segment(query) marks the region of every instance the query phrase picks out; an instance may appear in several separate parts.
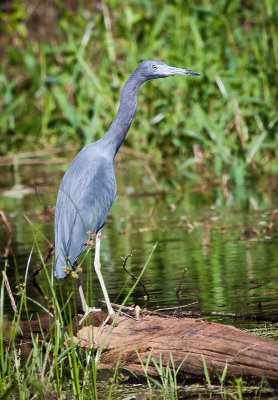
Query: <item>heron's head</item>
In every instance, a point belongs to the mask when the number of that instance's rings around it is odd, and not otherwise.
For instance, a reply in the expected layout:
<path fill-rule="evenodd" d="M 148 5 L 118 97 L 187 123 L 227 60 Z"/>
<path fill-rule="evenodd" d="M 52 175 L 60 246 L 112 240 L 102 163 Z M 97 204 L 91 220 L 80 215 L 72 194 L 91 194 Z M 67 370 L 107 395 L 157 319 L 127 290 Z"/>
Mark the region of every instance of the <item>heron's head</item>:
<path fill-rule="evenodd" d="M 163 78 L 176 75 L 198 75 L 202 76 L 202 74 L 193 71 L 169 66 L 163 62 L 156 60 L 149 60 L 141 62 L 133 74 L 141 76 L 145 81 L 146 80 L 158 78 Z"/>

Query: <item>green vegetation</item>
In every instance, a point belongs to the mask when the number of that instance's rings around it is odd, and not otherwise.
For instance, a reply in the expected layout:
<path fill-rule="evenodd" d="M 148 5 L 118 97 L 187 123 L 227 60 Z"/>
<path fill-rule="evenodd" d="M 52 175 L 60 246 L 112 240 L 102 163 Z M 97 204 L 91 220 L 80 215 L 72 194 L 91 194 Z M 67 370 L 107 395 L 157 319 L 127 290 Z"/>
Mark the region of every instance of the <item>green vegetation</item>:
<path fill-rule="evenodd" d="M 253 3 L 225 0 L 215 2 L 211 0 L 162 2 L 158 0 L 128 1 L 103 0 L 98 2 L 79 1 L 73 10 L 68 2 L 54 1 L 54 5 L 34 4 L 26 1 L 12 0 L 4 4 L 9 8 L 1 11 L 3 36 L 0 43 L 3 61 L 0 68 L 0 93 L 1 155 L 38 150 L 50 151 L 54 148 L 72 145 L 81 147 L 99 138 L 108 128 L 116 113 L 120 89 L 128 76 L 142 59 L 158 58 L 172 65 L 189 68 L 203 73 L 205 77 L 201 79 L 179 77 L 147 83 L 140 91 L 138 111 L 125 144 L 138 151 L 151 154 L 158 159 L 179 155 L 170 165 L 176 164 L 180 175 L 192 176 L 192 171 L 204 174 L 209 171 L 219 180 L 228 179 L 240 186 L 251 176 L 277 175 L 278 121 L 277 109 L 278 93 L 278 30 L 277 26 L 278 6 L 276 0 L 265 0 Z M 196 166 L 196 159 L 201 163 L 201 171 Z"/>
<path fill-rule="evenodd" d="M 64 301 L 61 305 L 54 289 L 46 266 L 39 248 L 37 249 L 40 255 L 47 284 L 48 295 L 44 298 L 48 300 L 48 306 L 37 304 L 41 310 L 49 314 L 49 332 L 44 329 L 38 315 L 39 334 L 34 334 L 31 327 L 35 317 L 29 314 L 28 302 L 34 301 L 27 296 L 26 286 L 29 268 L 34 248 L 38 245 L 36 237 L 26 268 L 25 281 L 18 284 L 20 295 L 20 301 L 16 306 L 14 302 L 14 315 L 12 324 L 7 324 L 4 318 L 4 291 L 7 287 L 6 276 L 6 264 L 1 284 L 0 297 L 0 399 L 16 398 L 21 400 L 26 399 L 47 399 L 52 396 L 59 399 L 84 398 L 97 399 L 99 390 L 97 380 L 99 362 L 105 343 L 106 337 L 96 350 L 93 344 L 84 351 L 76 339 L 74 325 L 78 323 L 73 318 L 73 310 L 76 315 L 76 304 L 72 307 L 72 288 L 67 285 L 67 291 L 61 294 Z M 21 320 L 26 320 L 30 327 L 31 339 L 29 345 L 26 340 L 21 343 L 19 338 L 22 331 L 20 324 Z M 154 245 L 138 279 L 133 285 L 121 306 L 124 305 L 133 291 L 148 265 L 157 245 Z M 109 335 L 120 312 L 120 308 L 108 332 Z M 109 398 L 112 398 L 112 386 L 116 378 L 115 375 L 110 390 Z M 102 393 L 104 398 L 108 398 L 108 394 Z M 100 391 L 105 391 L 105 384 Z"/>
<path fill-rule="evenodd" d="M 48 159 L 58 151 L 79 148 L 100 138 L 109 127 L 117 111 L 120 91 L 124 82 L 140 61 L 151 58 L 163 60 L 170 65 L 192 69 L 204 74 L 203 78 L 178 77 L 145 83 L 139 93 L 139 106 L 133 124 L 124 144 L 133 150 L 150 155 L 161 167 L 155 176 L 149 166 L 147 175 L 142 173 L 143 165 L 128 177 L 118 177 L 119 187 L 125 188 L 126 194 L 139 191 L 134 179 L 147 191 L 166 191 L 170 194 L 159 205 L 155 197 L 135 199 L 133 203 L 126 197 L 122 206 L 116 201 L 110 214 L 117 216 L 110 225 L 110 243 L 103 244 L 113 269 L 115 265 L 111 242 L 119 256 L 135 248 L 135 272 L 138 276 L 149 244 L 160 240 L 165 249 L 155 253 L 155 267 L 146 274 L 153 293 L 163 287 L 167 301 L 175 293 L 174 270 L 187 267 L 188 301 L 201 289 L 202 304 L 208 309 L 228 305 L 241 312 L 239 297 L 248 303 L 253 294 L 253 275 L 260 283 L 271 277 L 258 288 L 258 300 L 266 302 L 276 294 L 277 254 L 274 246 L 264 246 L 277 238 L 277 224 L 276 211 L 254 217 L 252 223 L 242 215 L 240 221 L 232 214 L 223 218 L 223 223 L 214 223 L 219 213 L 206 209 L 207 216 L 195 218 L 191 211 L 198 210 L 209 204 L 233 203 L 230 191 L 242 203 L 249 202 L 253 208 L 276 208 L 277 200 L 271 202 L 270 190 L 277 195 L 278 153 L 278 73 L 278 4 L 276 0 L 247 1 L 213 0 L 163 2 L 158 0 L 117 0 L 32 2 L 25 0 L 9 0 L 0 5 L 0 127 L 0 157 L 19 153 Z M 27 268 L 21 261 L 21 276 L 16 279 L 21 295 L 13 319 L 12 330 L 5 322 L 4 294 L 7 300 L 3 279 L 0 294 L 0 400 L 11 398 L 24 399 L 117 398 L 117 390 L 125 380 L 117 367 L 109 385 L 99 384 L 98 367 L 99 354 L 92 349 L 82 350 L 75 344 L 73 324 L 69 302 L 71 291 L 64 293 L 64 306 L 59 305 L 45 265 L 43 285 L 49 307 L 29 299 L 22 281 L 22 270 Z M 205 387 L 178 386 L 177 376 L 180 367 L 171 362 L 166 369 L 149 354 L 148 365 L 141 365 L 148 384 L 148 393 L 166 398 L 177 398 L 188 390 L 209 397 L 241 399 L 245 393 L 256 393 L 258 398 L 268 391 L 263 382 L 260 388 L 248 388 L 241 378 L 232 382 L 232 389 L 228 388 L 224 370 L 218 377 L 219 386 L 213 386 L 204 360 Z M 29 325 L 34 318 L 30 313 L 31 302 L 45 312 L 53 312 L 56 322 L 50 337 L 31 336 L 31 352 L 27 355 L 18 344 L 19 323 L 25 319 Z M 33 241 L 21 216 L 27 210 L 27 202 L 3 196 L 0 206 L 13 215 L 14 249 L 21 256 Z M 42 213 L 42 207 L 32 194 L 27 201 L 33 204 L 31 219 L 43 217 L 37 222 L 46 236 L 52 236 Z M 21 183 L 31 185 L 29 168 L 15 166 L 12 184 Z M 50 165 L 45 174 L 56 194 L 58 182 Z M 191 183 L 185 188 L 185 178 L 202 180 L 198 188 L 203 194 L 198 197 Z M 38 245 L 28 259 L 27 270 L 35 258 L 44 259 Z M 250 184 L 262 177 L 265 185 L 258 194 Z M 155 380 L 148 376 L 147 366 L 154 366 L 161 380 Z M 87 292 L 90 299 L 96 298 L 92 291 L 92 274 L 89 275 Z M 158 211 L 155 223 L 146 213 L 146 209 Z M 68 310 L 67 331 L 61 314 Z M 133 291 L 124 287 L 121 299 Z M 47 194 L 44 200 L 51 205 L 54 198 Z M 1 229 L 1 239 L 6 243 L 6 232 Z M 164 218 L 172 207 L 172 218 Z M 114 276 L 124 279 L 122 270 Z M 277 339 L 277 332 L 273 331 L 270 336 Z M 239 280 L 246 281 L 246 285 L 239 286 Z M 140 223 L 136 215 L 145 216 Z M 173 186 L 180 190 L 170 193 Z"/>
<path fill-rule="evenodd" d="M 152 356 L 152 352 L 151 350 L 145 365 L 142 360 L 138 351 L 136 351 L 146 378 L 150 392 L 152 389 L 153 385 L 159 387 L 161 390 L 169 395 L 169 398 L 174 399 L 178 398 L 178 390 L 179 388 L 177 378 L 179 371 L 183 364 L 186 360 L 189 354 L 185 357 L 178 367 L 176 368 L 173 357 L 170 351 L 170 362 L 168 362 L 166 368 L 163 365 L 162 356 L 160 353 L 160 357 L 157 363 Z M 153 378 L 148 375 L 148 367 L 151 361 L 154 366 L 159 377 L 161 382 Z"/>
<path fill-rule="evenodd" d="M 163 366 L 162 357 L 155 361 L 151 350 L 145 364 L 137 353 L 142 366 L 142 376 L 146 377 L 147 385 L 136 386 L 127 385 L 128 379 L 126 372 L 134 379 L 138 379 L 135 374 L 117 364 L 113 374 L 107 382 L 98 379 L 98 366 L 106 338 L 97 350 L 93 344 L 87 348 L 82 348 L 77 341 L 74 326 L 77 322 L 73 318 L 71 305 L 72 291 L 69 286 L 64 294 L 64 303 L 60 303 L 51 283 L 47 267 L 44 263 L 39 249 L 43 265 L 43 272 L 48 283 L 47 295 L 48 306 L 36 303 L 44 313 L 44 323 L 39 316 L 30 315 L 28 304 L 32 300 L 27 296 L 26 286 L 29 267 L 33 252 L 32 248 L 26 270 L 25 282 L 18 284 L 20 295 L 20 300 L 16 306 L 12 323 L 8 324 L 5 320 L 4 298 L 5 294 L 5 272 L 3 276 L 0 289 L 0 399 L 58 399 L 113 399 L 122 398 L 123 393 L 135 395 L 145 393 L 150 398 L 177 399 L 185 397 L 189 394 L 194 395 L 198 394 L 199 398 L 242 399 L 244 395 L 254 395 L 256 399 L 261 399 L 265 395 L 271 396 L 272 390 L 263 379 L 259 386 L 250 386 L 240 378 L 228 381 L 226 377 L 227 364 L 221 375 L 215 371 L 220 384 L 212 384 L 204 357 L 203 360 L 205 381 L 201 384 L 192 386 L 186 377 L 181 385 L 178 381 L 180 368 L 186 361 L 187 357 L 176 367 L 171 353 L 167 367 Z M 30 329 L 31 337 L 29 341 L 20 339 L 22 320 L 31 327 L 36 321 L 37 316 L 39 330 L 35 333 Z M 150 376 L 148 370 L 150 365 L 154 366 L 157 373 L 156 379 Z M 139 277 L 143 275 L 155 248 L 154 246 Z M 45 327 L 45 317 L 48 313 L 50 321 L 49 332 Z M 137 280 L 123 303 L 123 305 L 137 284 Z"/>

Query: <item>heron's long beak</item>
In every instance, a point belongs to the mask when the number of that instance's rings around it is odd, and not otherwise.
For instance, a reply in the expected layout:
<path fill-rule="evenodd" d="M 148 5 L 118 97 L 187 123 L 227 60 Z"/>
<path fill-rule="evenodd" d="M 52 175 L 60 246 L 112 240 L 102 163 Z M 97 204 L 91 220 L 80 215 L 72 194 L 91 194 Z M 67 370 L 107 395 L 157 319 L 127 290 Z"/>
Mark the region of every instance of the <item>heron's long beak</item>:
<path fill-rule="evenodd" d="M 178 68 L 173 67 L 166 65 L 159 65 L 158 72 L 164 74 L 167 76 L 176 75 L 196 75 L 203 76 L 202 74 L 189 70 Z"/>

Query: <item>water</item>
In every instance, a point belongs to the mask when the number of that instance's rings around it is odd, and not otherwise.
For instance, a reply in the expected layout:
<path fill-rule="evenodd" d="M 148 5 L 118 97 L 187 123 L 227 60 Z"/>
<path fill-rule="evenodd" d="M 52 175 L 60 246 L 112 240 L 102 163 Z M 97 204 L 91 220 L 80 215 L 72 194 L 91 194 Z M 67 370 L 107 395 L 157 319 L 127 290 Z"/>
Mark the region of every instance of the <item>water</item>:
<path fill-rule="evenodd" d="M 132 257 L 128 259 L 127 268 L 134 274 L 138 276 L 154 244 L 158 244 L 143 278 L 149 297 L 148 302 L 142 286 L 138 285 L 129 300 L 129 304 L 147 305 L 150 309 L 172 307 L 189 304 L 188 309 L 195 310 L 278 315 L 278 212 L 271 203 L 272 199 L 258 192 L 250 192 L 249 199 L 256 199 L 257 210 L 249 210 L 241 205 L 218 206 L 220 189 L 210 188 L 204 192 L 199 190 L 200 185 L 185 180 L 181 185 L 179 177 L 167 176 L 164 171 L 156 175 L 156 182 L 143 160 L 133 161 L 123 155 L 117 162 L 118 195 L 113 205 L 103 232 L 108 237 L 102 240 L 102 259 L 103 273 L 111 300 L 120 304 L 132 285 L 132 281 L 122 268 L 123 257 L 132 252 Z M 54 205 L 58 186 L 68 164 L 38 165 L 20 165 L 16 167 L 5 167 L 0 178 L 2 189 L 0 201 L 0 209 L 4 210 L 13 229 L 13 236 L 7 272 L 13 293 L 17 293 L 16 273 L 20 282 L 24 281 L 26 266 L 36 237 L 43 256 L 47 253 L 48 241 L 53 244 L 53 215 L 41 205 Z M 103 297 L 91 265 L 91 257 L 87 256 L 82 262 L 83 270 L 80 278 L 94 288 L 91 301 L 97 306 L 97 299 Z M 45 300 L 29 279 L 27 283 L 27 295 L 43 305 Z M 1 255 L 5 250 L 8 240 L 8 233 L 1 219 L 0 223 Z M 30 276 L 41 260 L 36 245 L 30 261 Z M 37 281 L 42 291 L 47 294 L 48 286 L 44 274 L 39 274 Z M 5 312 L 10 318 L 12 314 L 9 298 L 5 296 Z M 37 311 L 38 307 L 30 301 L 29 312 Z M 221 321 L 238 325 L 238 321 L 225 319 Z M 39 197 L 35 194 L 34 185 L 37 181 Z M 53 264 L 49 261 L 48 268 L 50 273 Z M 163 188 L 164 196 L 160 193 Z"/>

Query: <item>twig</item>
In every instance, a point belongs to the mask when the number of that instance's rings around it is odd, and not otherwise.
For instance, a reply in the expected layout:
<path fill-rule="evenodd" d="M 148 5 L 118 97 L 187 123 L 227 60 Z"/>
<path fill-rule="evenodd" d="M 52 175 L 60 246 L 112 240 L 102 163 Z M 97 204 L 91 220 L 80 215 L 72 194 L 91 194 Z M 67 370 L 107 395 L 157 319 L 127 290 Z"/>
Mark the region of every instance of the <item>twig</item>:
<path fill-rule="evenodd" d="M 237 318 L 244 319 L 260 321 L 278 322 L 278 317 L 268 316 L 253 314 L 238 314 L 234 313 L 216 312 L 196 311 L 181 311 L 180 315 L 183 316 L 192 316 L 196 317 L 205 316 L 226 317 L 234 318 L 237 319 Z"/>
<path fill-rule="evenodd" d="M 176 295 L 179 302 L 180 300 L 181 286 L 182 286 L 185 275 L 186 271 L 187 273 L 187 268 L 184 268 L 184 270 L 180 281 L 178 287 L 176 291 Z"/>
<path fill-rule="evenodd" d="M 176 306 L 174 307 L 163 308 L 157 309 L 154 311 L 157 312 L 171 310 L 177 310 L 183 308 L 188 307 L 195 304 L 198 304 L 198 301 L 196 301 L 194 302 L 189 304 Z"/>
<path fill-rule="evenodd" d="M 30 159 L 32 158 L 24 159 L 19 159 L 21 158 L 8 160 L 7 162 L 2 162 L 0 159 L 0 166 L 5 165 L 3 166 L 10 165 L 16 165 L 14 164 L 23 165 L 42 165 L 47 164 L 47 165 L 66 164 L 64 163 L 69 162 L 72 160 L 71 158 L 63 157 L 55 158 L 47 158 L 49 159 L 38 158 Z"/>
<path fill-rule="evenodd" d="M 178 315 L 176 314 L 173 316 L 180 317 L 202 317 L 206 316 L 221 317 L 228 317 L 238 319 L 244 319 L 260 321 L 267 321 L 275 323 L 278 322 L 278 317 L 260 315 L 252 314 L 242 314 L 219 312 L 197 311 L 180 311 Z M 157 310 L 152 311 L 145 309 L 140 310 L 141 313 L 145 315 L 159 315 L 166 318 L 170 315 L 161 313 L 163 311 L 169 311 L 174 310 L 175 313 L 179 309 L 187 307 L 198 303 L 197 301 L 190 304 L 172 307 L 156 309 Z M 123 310 L 133 312 L 134 314 L 135 306 L 123 306 L 113 303 L 110 304 L 115 308 L 120 308 L 121 306 Z M 106 304 L 104 300 L 99 300 L 99 302 Z"/>
<path fill-rule="evenodd" d="M 38 189 L 38 185 L 36 181 L 34 185 L 34 186 L 37 199 L 42 206 L 44 210 L 44 213 L 46 213 L 52 216 L 56 215 L 55 214 L 55 210 L 53 213 L 52 210 L 56 206 L 52 206 L 44 205 L 39 196 Z"/>
<path fill-rule="evenodd" d="M 53 254 L 54 252 L 54 247 L 53 245 L 49 245 L 47 249 L 47 253 L 45 257 L 44 258 L 43 262 L 37 266 L 37 268 L 33 271 L 32 276 L 33 285 L 35 286 L 42 296 L 43 295 L 44 295 L 39 285 L 36 280 L 36 277 L 43 267 L 43 263 L 44 265 Z"/>
<path fill-rule="evenodd" d="M 37 182 L 35 182 L 34 187 L 37 199 L 42 206 L 45 207 L 41 200 L 39 196 L 38 190 L 38 186 Z"/>
<path fill-rule="evenodd" d="M 49 156 L 50 155 L 66 152 L 67 153 L 77 149 L 73 147 L 63 147 L 65 148 L 53 149 L 50 151 L 38 151 L 22 153 L 14 154 L 10 156 L 0 156 L 0 165 L 14 165 L 15 163 L 20 165 L 23 164 L 34 164 L 55 163 L 61 163 L 65 162 L 65 158 L 60 158 L 50 159 Z M 37 157 L 42 157 L 44 156 L 47 158 L 34 159 Z"/>
<path fill-rule="evenodd" d="M 10 298 L 11 303 L 13 310 L 16 315 L 18 315 L 18 314 L 15 301 L 12 293 L 8 279 L 8 278 L 5 271 L 2 271 L 3 276 L 4 278 L 6 289 Z"/>
<path fill-rule="evenodd" d="M 126 311 L 129 311 L 134 312 L 135 308 L 134 304 L 133 306 L 124 306 L 114 303 L 111 302 L 111 306 L 118 309 L 121 308 Z M 98 299 L 98 303 L 99 302 L 103 304 L 106 304 L 106 301 L 101 299 Z"/>
<path fill-rule="evenodd" d="M 125 146 L 121 146 L 120 151 L 120 152 L 133 156 L 137 158 L 140 158 L 157 163 L 167 163 L 163 160 L 160 160 L 156 158 L 152 155 L 146 154 L 148 153 L 143 153 L 132 149 Z"/>
<path fill-rule="evenodd" d="M 161 192 L 161 189 L 153 172 L 151 168 L 148 163 L 149 162 L 145 162 L 144 167 L 148 174 L 151 180 L 155 186 L 158 192 Z"/>
<path fill-rule="evenodd" d="M 2 210 L 0 210 L 0 214 L 3 220 L 7 230 L 9 233 L 9 235 L 7 243 L 5 247 L 5 251 L 3 255 L 4 258 L 7 258 L 9 254 L 11 246 L 13 235 L 13 231 L 10 223 L 4 211 Z"/>
<path fill-rule="evenodd" d="M 128 254 L 123 260 L 124 260 L 122 267 L 123 267 L 124 271 L 134 279 L 134 281 L 137 281 L 138 279 L 137 277 L 126 269 L 126 264 L 129 257 L 132 257 L 132 254 Z M 145 286 L 141 280 L 139 280 L 139 282 L 142 287 L 144 291 L 146 296 L 147 296 L 147 301 L 151 300 L 150 299 L 150 296 Z"/>
<path fill-rule="evenodd" d="M 128 311 L 132 313 L 135 317 L 135 321 L 139 319 L 139 315 L 142 310 L 141 309 L 138 305 L 136 306 L 123 306 L 115 303 L 111 303 L 111 306 L 116 309 L 121 309 L 121 315 L 123 315 L 134 319 L 134 317 L 133 316 L 129 314 L 124 312 L 124 311 Z M 106 301 L 102 300 L 103 299 L 98 299 L 98 302 L 105 304 L 106 304 Z"/>

